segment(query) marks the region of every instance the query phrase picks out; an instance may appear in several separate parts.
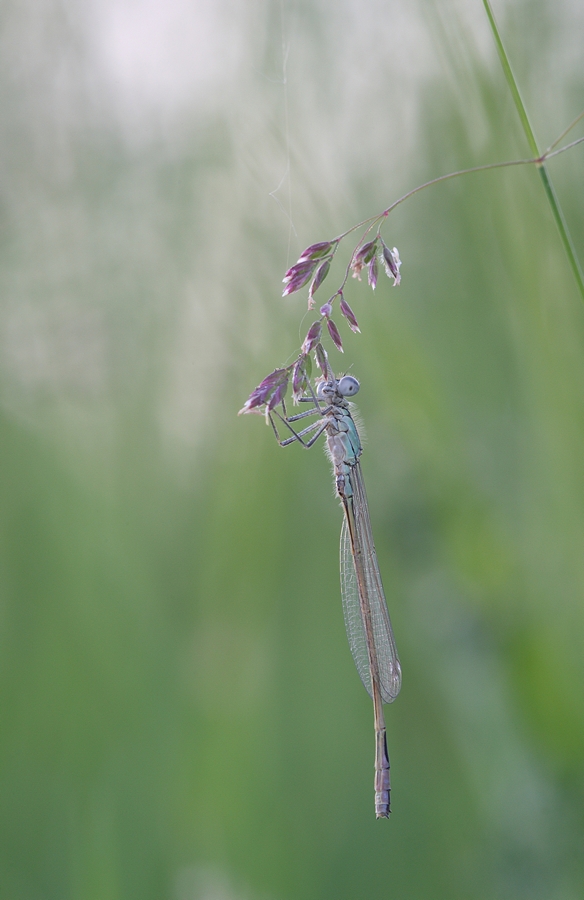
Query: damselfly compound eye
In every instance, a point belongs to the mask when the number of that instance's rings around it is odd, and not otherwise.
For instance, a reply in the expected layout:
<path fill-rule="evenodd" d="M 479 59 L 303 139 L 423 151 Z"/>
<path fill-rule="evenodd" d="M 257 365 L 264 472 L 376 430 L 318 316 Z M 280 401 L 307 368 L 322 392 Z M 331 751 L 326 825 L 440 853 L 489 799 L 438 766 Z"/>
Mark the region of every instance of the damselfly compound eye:
<path fill-rule="evenodd" d="M 354 376 L 346 375 L 339 380 L 337 387 L 338 391 L 343 397 L 355 395 L 360 389 L 360 385 L 358 381 Z"/>

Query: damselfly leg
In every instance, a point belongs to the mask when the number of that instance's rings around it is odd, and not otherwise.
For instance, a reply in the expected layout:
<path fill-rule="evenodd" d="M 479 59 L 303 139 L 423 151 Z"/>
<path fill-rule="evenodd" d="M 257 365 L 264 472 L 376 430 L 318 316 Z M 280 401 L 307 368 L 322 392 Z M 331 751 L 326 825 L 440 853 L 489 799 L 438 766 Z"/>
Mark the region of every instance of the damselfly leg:
<path fill-rule="evenodd" d="M 285 401 L 281 402 L 283 415 L 275 409 L 268 413 L 269 419 L 276 438 L 280 446 L 287 446 L 297 441 L 307 449 L 313 446 L 320 436 L 326 430 L 328 423 L 328 415 L 331 411 L 331 406 L 322 407 L 311 387 L 311 396 L 300 397 L 299 402 L 312 404 L 314 408 L 289 416 L 287 413 Z M 315 415 L 321 418 L 298 432 L 291 424 Z M 291 433 L 291 437 L 282 440 L 277 429 L 274 419 L 274 414 Z M 309 439 L 305 440 L 306 435 L 312 435 Z"/>

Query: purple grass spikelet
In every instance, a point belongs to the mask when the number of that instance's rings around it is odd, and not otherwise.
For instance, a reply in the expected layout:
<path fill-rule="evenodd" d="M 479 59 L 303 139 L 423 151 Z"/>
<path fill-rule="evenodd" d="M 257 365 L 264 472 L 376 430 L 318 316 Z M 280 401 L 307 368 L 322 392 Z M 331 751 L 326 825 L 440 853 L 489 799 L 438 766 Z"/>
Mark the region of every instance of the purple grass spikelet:
<path fill-rule="evenodd" d="M 377 258 L 375 255 L 368 265 L 368 282 L 372 289 L 375 290 L 377 284 L 378 272 L 378 265 Z"/>
<path fill-rule="evenodd" d="M 304 250 L 300 256 L 298 262 L 301 262 L 307 260 L 317 260 L 329 254 L 329 253 L 336 245 L 338 241 L 326 241 L 313 244 Z"/>
<path fill-rule="evenodd" d="M 272 394 L 267 403 L 266 408 L 266 413 L 270 412 L 276 406 L 282 401 L 286 393 L 288 386 L 288 377 L 286 380 L 277 386 L 275 390 Z"/>
<path fill-rule="evenodd" d="M 330 258 L 324 261 L 319 267 L 309 289 L 309 309 L 314 294 L 326 277 L 330 268 Z"/>
<path fill-rule="evenodd" d="M 263 380 L 253 391 L 243 407 L 238 414 L 244 414 L 249 412 L 256 411 L 256 408 L 269 402 L 269 400 L 279 388 L 283 385 L 287 386 L 290 372 L 289 367 L 275 370 L 267 376 Z"/>
<path fill-rule="evenodd" d="M 360 329 L 358 323 L 354 314 L 351 308 L 342 295 L 341 294 L 340 305 L 340 310 L 342 314 L 347 320 L 350 327 L 352 331 L 356 333 L 360 333 Z"/>
<path fill-rule="evenodd" d="M 326 380 L 329 376 L 328 356 L 326 351 L 321 343 L 318 343 L 315 348 L 315 356 L 317 364 Z"/>
<path fill-rule="evenodd" d="M 327 322 L 327 327 L 331 338 L 333 342 L 337 348 L 340 352 L 344 352 L 343 349 L 341 337 L 336 325 L 332 319 L 328 317 Z"/>
<path fill-rule="evenodd" d="M 351 264 L 351 268 L 353 272 L 353 277 L 360 280 L 360 274 L 362 269 L 374 258 L 377 248 L 378 238 L 376 238 L 367 242 L 357 249 L 353 257 Z"/>
<path fill-rule="evenodd" d="M 401 262 L 397 248 L 389 249 L 386 244 L 382 240 L 382 251 L 380 255 L 385 268 L 387 276 L 394 279 L 394 286 L 399 286 L 401 279 L 400 272 Z"/>
<path fill-rule="evenodd" d="M 320 320 L 317 320 L 311 325 L 302 345 L 302 352 L 305 356 L 313 350 L 320 341 L 322 330 L 322 326 Z"/>
<path fill-rule="evenodd" d="M 293 400 L 296 405 L 299 401 L 308 385 L 307 362 L 310 367 L 310 357 L 302 354 L 294 364 L 292 380 Z"/>
<path fill-rule="evenodd" d="M 297 263 L 286 271 L 283 281 L 285 287 L 281 296 L 286 296 L 297 291 L 307 283 L 312 277 L 315 269 L 317 265 L 317 261 L 308 260 Z"/>

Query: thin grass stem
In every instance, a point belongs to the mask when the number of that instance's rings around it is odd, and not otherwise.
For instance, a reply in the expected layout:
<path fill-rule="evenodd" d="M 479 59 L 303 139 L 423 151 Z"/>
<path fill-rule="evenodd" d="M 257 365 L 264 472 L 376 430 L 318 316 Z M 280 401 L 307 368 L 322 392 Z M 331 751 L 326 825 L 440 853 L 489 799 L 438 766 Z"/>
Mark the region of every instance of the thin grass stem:
<path fill-rule="evenodd" d="M 551 154 L 552 156 L 551 152 L 557 144 L 561 142 L 566 135 L 584 118 L 584 111 L 582 111 L 572 122 L 556 139 L 550 146 L 546 151 L 544 155 L 547 159 Z M 578 140 L 567 146 L 571 146 L 575 143 L 581 142 L 582 138 Z"/>
<path fill-rule="evenodd" d="M 502 40 L 489 0 L 482 0 L 491 27 L 504 73 L 528 142 L 534 156 L 537 160 L 536 164 L 567 256 L 583 301 L 584 301 L 584 277 L 568 227 L 545 165 L 545 155 L 541 156 L 533 130 L 506 52 Z M 555 142 L 557 143 L 563 135 Z"/>

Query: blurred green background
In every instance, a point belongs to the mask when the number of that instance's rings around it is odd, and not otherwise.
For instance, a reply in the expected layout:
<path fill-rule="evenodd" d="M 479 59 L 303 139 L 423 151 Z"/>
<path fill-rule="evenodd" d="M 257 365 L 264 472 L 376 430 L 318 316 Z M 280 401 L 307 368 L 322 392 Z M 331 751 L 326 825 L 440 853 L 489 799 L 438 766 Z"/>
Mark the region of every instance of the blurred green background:
<path fill-rule="evenodd" d="M 363 332 L 353 336 L 341 322 L 346 355 L 330 350 L 333 367 L 350 368 L 363 381 L 359 405 L 368 433 L 364 462 L 377 548 L 404 672 L 403 692 L 387 713 L 393 792 L 390 822 L 373 818 L 373 710 L 354 668 L 344 633 L 338 575 L 338 538 L 342 519 L 323 452 L 280 449 L 260 418 L 235 416 L 251 390 L 271 369 L 292 359 L 309 324 L 304 293 L 280 299 L 282 274 L 307 244 L 333 237 L 428 178 L 462 167 L 529 156 L 479 2 L 270 0 L 5 0 L 1 19 L 0 470 L 0 895 L 11 900 L 317 900 L 364 897 L 565 900 L 584 896 L 584 311 L 535 170 L 513 169 L 474 175 L 429 189 L 395 211 L 383 232 L 404 259 L 400 289 L 351 281 L 347 294 Z M 584 20 L 579 3 L 523 0 L 494 7 L 542 148 L 584 107 L 580 67 Z M 579 147 L 549 164 L 579 254 L 584 256 L 583 152 Z M 347 242 L 327 282 L 335 288 L 352 247 Z"/>

